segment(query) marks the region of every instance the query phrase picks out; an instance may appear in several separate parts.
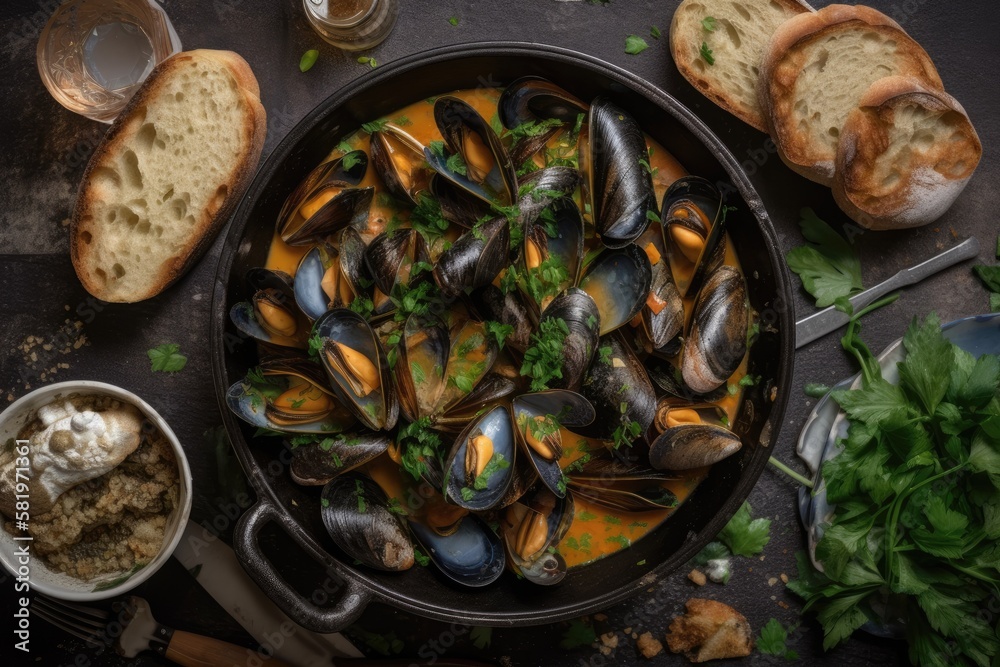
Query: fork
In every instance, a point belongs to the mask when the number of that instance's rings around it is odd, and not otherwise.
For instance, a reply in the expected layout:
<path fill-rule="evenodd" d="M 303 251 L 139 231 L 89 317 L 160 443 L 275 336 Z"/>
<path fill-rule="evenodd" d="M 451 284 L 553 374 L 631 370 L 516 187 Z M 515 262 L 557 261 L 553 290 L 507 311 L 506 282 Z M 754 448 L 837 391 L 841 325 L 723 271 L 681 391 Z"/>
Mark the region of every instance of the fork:
<path fill-rule="evenodd" d="M 94 646 L 111 646 L 124 657 L 131 658 L 146 650 L 152 650 L 171 661 L 186 667 L 207 667 L 219 665 L 246 665 L 252 657 L 254 664 L 266 667 L 288 667 L 274 658 L 268 658 L 250 649 L 200 635 L 170 628 L 158 623 L 153 617 L 148 602 L 139 596 L 129 596 L 112 604 L 113 615 L 105 611 L 36 594 L 31 609 L 34 614 L 58 628 Z"/>

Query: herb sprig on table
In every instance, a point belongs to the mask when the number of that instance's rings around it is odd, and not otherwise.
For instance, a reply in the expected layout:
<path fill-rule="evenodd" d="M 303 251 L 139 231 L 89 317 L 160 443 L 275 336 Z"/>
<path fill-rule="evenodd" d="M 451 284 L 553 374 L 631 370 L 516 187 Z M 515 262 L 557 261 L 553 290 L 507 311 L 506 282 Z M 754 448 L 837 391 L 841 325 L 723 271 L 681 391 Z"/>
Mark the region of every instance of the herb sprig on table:
<path fill-rule="evenodd" d="M 793 249 L 787 255 L 788 267 L 799 276 L 806 291 L 815 298 L 817 307 L 823 308 L 833 305 L 848 313 L 852 312 L 849 297 L 863 290 L 860 259 L 855 248 L 828 224 L 817 216 L 811 208 L 802 208 L 800 224 L 803 236 L 811 243 Z"/>
<path fill-rule="evenodd" d="M 991 664 L 991 657 L 1000 654 L 1000 642 L 986 606 L 1000 591 L 1000 407 L 1000 358 L 992 354 L 975 358 L 943 337 L 938 318 L 932 314 L 922 322 L 913 321 L 903 340 L 907 357 L 899 364 L 900 380 L 896 386 L 883 379 L 877 361 L 859 337 L 857 320 L 851 323 L 842 343 L 861 362 L 863 382 L 859 389 L 837 391 L 833 395 L 851 420 L 841 454 L 823 464 L 822 477 L 829 502 L 837 507 L 834 517 L 815 550 L 825 572 L 815 571 L 805 555 L 799 555 L 800 577 L 788 587 L 807 600 L 806 609 L 815 610 L 824 629 L 824 648 L 834 647 L 867 621 L 882 622 L 875 610 L 891 601 L 894 617 L 904 620 L 911 660 L 915 665 L 949 667 Z"/>

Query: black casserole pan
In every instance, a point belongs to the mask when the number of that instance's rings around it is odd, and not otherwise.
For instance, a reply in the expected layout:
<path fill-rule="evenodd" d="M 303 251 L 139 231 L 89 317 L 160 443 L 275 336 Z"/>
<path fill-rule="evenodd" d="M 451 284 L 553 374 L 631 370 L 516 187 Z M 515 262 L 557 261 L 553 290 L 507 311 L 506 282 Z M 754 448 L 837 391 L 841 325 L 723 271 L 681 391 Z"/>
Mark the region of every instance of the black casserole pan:
<path fill-rule="evenodd" d="M 294 128 L 264 163 L 235 215 L 219 263 L 213 299 L 211 338 L 214 376 L 226 429 L 259 498 L 236 527 L 235 549 L 243 565 L 266 593 L 295 620 L 313 631 L 332 632 L 352 622 L 373 599 L 429 617 L 485 625 L 529 625 L 580 616 L 620 602 L 687 561 L 724 526 L 750 492 L 765 465 L 781 421 L 792 371 L 794 330 L 788 279 L 771 223 L 757 194 L 727 148 L 689 110 L 658 88 L 616 67 L 565 49 L 518 43 L 488 43 L 440 48 L 380 68 L 327 98 Z M 545 76 L 584 100 L 606 93 L 635 116 L 642 127 L 676 157 L 689 171 L 718 183 L 730 204 L 738 207 L 728 226 L 748 281 L 751 305 L 761 314 L 761 334 L 750 354 L 750 371 L 764 380 L 749 391 L 734 426 L 745 444 L 738 454 L 716 465 L 694 494 L 666 523 L 631 548 L 572 572 L 558 587 L 537 587 L 507 575 L 486 589 L 463 589 L 450 584 L 431 567 L 395 574 L 355 567 L 335 546 L 320 522 L 319 489 L 302 488 L 291 481 L 274 438 L 253 438 L 253 430 L 225 409 L 224 391 L 257 363 L 254 341 L 241 339 L 227 317 L 232 304 L 246 297 L 245 272 L 264 263 L 278 212 L 285 198 L 342 137 L 364 123 L 415 101 L 456 89 L 502 85 L 526 74 Z M 266 557 L 261 548 L 261 529 L 272 523 L 325 568 L 340 587 L 331 605 L 316 606 L 326 596 L 297 591 L 283 578 L 296 564 Z"/>

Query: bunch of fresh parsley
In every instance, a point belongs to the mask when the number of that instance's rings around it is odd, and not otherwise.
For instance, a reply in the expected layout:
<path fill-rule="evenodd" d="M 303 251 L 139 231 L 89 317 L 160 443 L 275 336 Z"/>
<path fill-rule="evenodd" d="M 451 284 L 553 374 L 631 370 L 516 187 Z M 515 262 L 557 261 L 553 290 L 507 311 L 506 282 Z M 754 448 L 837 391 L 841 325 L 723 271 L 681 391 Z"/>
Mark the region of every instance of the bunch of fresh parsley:
<path fill-rule="evenodd" d="M 907 355 L 899 365 L 900 382 L 895 386 L 884 379 L 873 355 L 858 337 L 858 325 L 853 322 L 842 342 L 861 362 L 863 383 L 859 389 L 837 391 L 833 395 L 851 420 L 847 437 L 841 441 L 843 451 L 823 465 L 822 478 L 829 502 L 836 505 L 835 515 L 815 550 L 825 572 L 816 572 L 803 554 L 799 556 L 800 578 L 788 587 L 807 600 L 806 608 L 815 610 L 825 631 L 824 648 L 834 647 L 867 621 L 883 622 L 876 610 L 890 606 L 902 610 L 888 621 L 904 620 L 911 660 L 915 665 L 948 667 L 995 664 L 1000 648 L 994 615 L 987 607 L 1000 592 L 1000 419 L 1000 356 L 986 355 L 976 358 L 944 339 L 938 318 L 932 314 L 921 323 L 913 321 L 902 341 Z"/>

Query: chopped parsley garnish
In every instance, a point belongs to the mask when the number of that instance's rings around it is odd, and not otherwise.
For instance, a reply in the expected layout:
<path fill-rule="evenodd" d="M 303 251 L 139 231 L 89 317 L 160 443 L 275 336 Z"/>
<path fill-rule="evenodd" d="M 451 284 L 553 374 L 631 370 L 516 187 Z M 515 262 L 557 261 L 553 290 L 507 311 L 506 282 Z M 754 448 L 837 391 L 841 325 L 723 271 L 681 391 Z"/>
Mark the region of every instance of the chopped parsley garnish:
<path fill-rule="evenodd" d="M 481 650 L 490 647 L 492 639 L 492 628 L 483 626 L 473 626 L 470 632 L 470 638 L 473 644 L 476 648 Z"/>
<path fill-rule="evenodd" d="M 544 390 L 549 388 L 549 383 L 558 378 L 562 378 L 563 350 L 563 344 L 565 339 L 569 334 L 568 326 L 562 318 L 550 318 L 545 318 L 539 323 L 538 332 L 531 335 L 531 346 L 525 351 L 524 360 L 521 369 L 521 375 L 531 378 L 531 391 L 535 392 Z"/>
<path fill-rule="evenodd" d="M 797 660 L 799 657 L 796 652 L 787 648 L 787 643 L 788 633 L 794 630 L 797 626 L 792 626 L 786 630 L 780 622 L 772 617 L 768 622 L 761 630 L 756 642 L 757 648 L 763 653 L 782 657 L 787 660 L 792 661 Z"/>
<path fill-rule="evenodd" d="M 608 514 L 603 517 L 604 522 L 611 525 L 621 525 L 622 523 L 621 519 L 616 516 Z"/>
<path fill-rule="evenodd" d="M 485 490 L 492 476 L 499 471 L 510 467 L 510 462 L 505 459 L 501 453 L 495 453 L 487 464 L 482 473 L 476 476 L 474 481 L 473 488 L 477 491 Z"/>
<path fill-rule="evenodd" d="M 467 174 L 467 168 L 463 158 L 459 153 L 456 153 L 451 155 L 447 158 L 445 168 L 452 172 L 464 176 Z"/>
<path fill-rule="evenodd" d="M 592 458 L 590 453 L 584 453 L 582 456 L 566 466 L 563 470 L 564 475 L 570 475 L 574 472 L 578 472 L 583 470 L 583 468 Z"/>
<path fill-rule="evenodd" d="M 411 376 L 414 383 L 419 385 L 426 382 L 426 375 L 422 367 L 416 362 L 411 362 Z"/>
<path fill-rule="evenodd" d="M 369 134 L 382 131 L 389 122 L 389 119 L 384 118 L 368 122 L 362 124 L 362 129 Z"/>
<path fill-rule="evenodd" d="M 708 16 L 702 20 L 701 24 L 704 30 L 711 32 L 715 30 L 717 26 L 717 22 L 715 18 L 711 16 Z"/>
<path fill-rule="evenodd" d="M 425 554 L 417 548 L 413 549 L 414 554 L 414 558 L 416 562 L 420 565 L 425 567 L 430 564 L 430 558 Z"/>
<path fill-rule="evenodd" d="M 576 518 L 582 521 L 591 521 L 597 518 L 596 515 L 586 510 L 583 510 L 577 514 Z"/>
<path fill-rule="evenodd" d="M 453 16 L 448 19 L 449 24 L 453 26 L 457 26 L 458 25 L 460 20 L 458 16 Z"/>
<path fill-rule="evenodd" d="M 428 244 L 432 245 L 434 241 L 440 238 L 449 229 L 449 223 L 443 216 L 440 204 L 434 197 L 426 193 L 421 193 L 416 205 L 411 214 L 411 226 L 420 233 Z"/>
<path fill-rule="evenodd" d="M 500 281 L 500 288 L 503 294 L 508 294 L 517 289 L 519 279 L 517 270 L 515 266 L 511 265 L 506 271 Z"/>
<path fill-rule="evenodd" d="M 650 30 L 650 35 L 655 39 L 659 39 L 662 34 L 660 29 L 655 25 L 651 25 Z"/>
<path fill-rule="evenodd" d="M 367 64 L 373 69 L 377 67 L 377 63 L 374 57 L 368 57 L 362 56 L 357 58 L 357 62 L 360 64 Z"/>
<path fill-rule="evenodd" d="M 623 535 L 613 535 L 607 537 L 604 541 L 617 544 L 621 549 L 628 548 L 631 544 L 631 540 Z"/>
<path fill-rule="evenodd" d="M 562 291 L 561 287 L 569 278 L 568 269 L 559 257 L 555 255 L 545 258 L 539 266 L 525 270 L 523 274 L 525 282 L 524 289 L 539 305 L 547 298 L 554 297 Z"/>
<path fill-rule="evenodd" d="M 343 140 L 336 146 L 336 150 L 346 154 L 351 152 L 354 150 L 348 142 L 347 140 Z"/>
<path fill-rule="evenodd" d="M 402 115 L 393 120 L 393 123 L 398 126 L 407 126 L 412 124 L 412 122 L 406 115 Z"/>
<path fill-rule="evenodd" d="M 589 646 L 597 640 L 597 636 L 592 626 L 581 619 L 577 619 L 570 622 L 570 624 L 559 644 L 562 649 L 571 649 L 585 646 Z"/>
<path fill-rule="evenodd" d="M 372 299 L 360 294 L 353 299 L 349 305 L 349 309 L 367 319 L 372 315 L 374 308 L 374 304 Z"/>
<path fill-rule="evenodd" d="M 151 370 L 154 372 L 177 372 L 181 370 L 187 365 L 187 356 L 180 354 L 180 345 L 169 343 L 160 345 L 146 351 L 151 364 Z"/>
<path fill-rule="evenodd" d="M 607 365 L 612 365 L 612 358 L 613 348 L 609 345 L 603 345 L 598 348 L 599 358 L 601 363 Z"/>
<path fill-rule="evenodd" d="M 403 507 L 398 498 L 392 497 L 388 499 L 387 509 L 392 513 L 399 515 L 405 516 L 409 514 L 408 508 Z"/>
<path fill-rule="evenodd" d="M 499 349 L 503 349 L 506 340 L 514 331 L 514 326 L 494 321 L 485 321 L 485 328 L 488 334 L 493 337 Z"/>
<path fill-rule="evenodd" d="M 524 138 L 540 136 L 552 128 L 561 126 L 561 121 L 556 118 L 533 121 L 526 121 L 505 132 L 504 137 L 510 139 L 514 144 Z"/>
<path fill-rule="evenodd" d="M 319 56 L 319 51 L 315 49 L 310 49 L 303 53 L 299 65 L 300 72 L 305 73 L 313 67 L 317 61 Z"/>
<path fill-rule="evenodd" d="M 442 443 L 439 435 L 430 428 L 430 418 L 424 417 L 399 429 L 397 437 L 402 454 L 401 467 L 416 480 L 420 479 L 422 474 L 428 471 L 426 460 L 438 458 Z"/>
<path fill-rule="evenodd" d="M 804 393 L 808 396 L 814 398 L 821 398 L 831 391 L 829 386 L 821 383 L 809 383 L 804 386 Z"/>
<path fill-rule="evenodd" d="M 626 41 L 625 54 L 636 55 L 648 48 L 648 43 L 641 37 L 634 34 L 627 36 Z"/>
<path fill-rule="evenodd" d="M 703 59 L 710 65 L 714 65 L 715 61 L 712 50 L 708 46 L 706 42 L 703 42 L 700 49 L 700 54 Z"/>
<path fill-rule="evenodd" d="M 445 157 L 445 146 L 444 141 L 440 140 L 433 140 L 429 142 L 428 147 L 433 154 L 439 157 Z"/>
<path fill-rule="evenodd" d="M 624 414 L 627 410 L 627 404 L 622 402 L 622 406 L 626 408 L 623 412 L 623 417 L 622 422 L 612 433 L 612 441 L 615 449 L 619 449 L 622 445 L 631 446 L 632 442 L 642 433 L 642 427 L 639 422 L 625 418 Z"/>
<path fill-rule="evenodd" d="M 362 480 L 355 480 L 355 489 L 357 500 L 357 505 L 359 513 L 365 513 L 367 510 L 367 503 L 365 497 L 364 486 Z"/>

